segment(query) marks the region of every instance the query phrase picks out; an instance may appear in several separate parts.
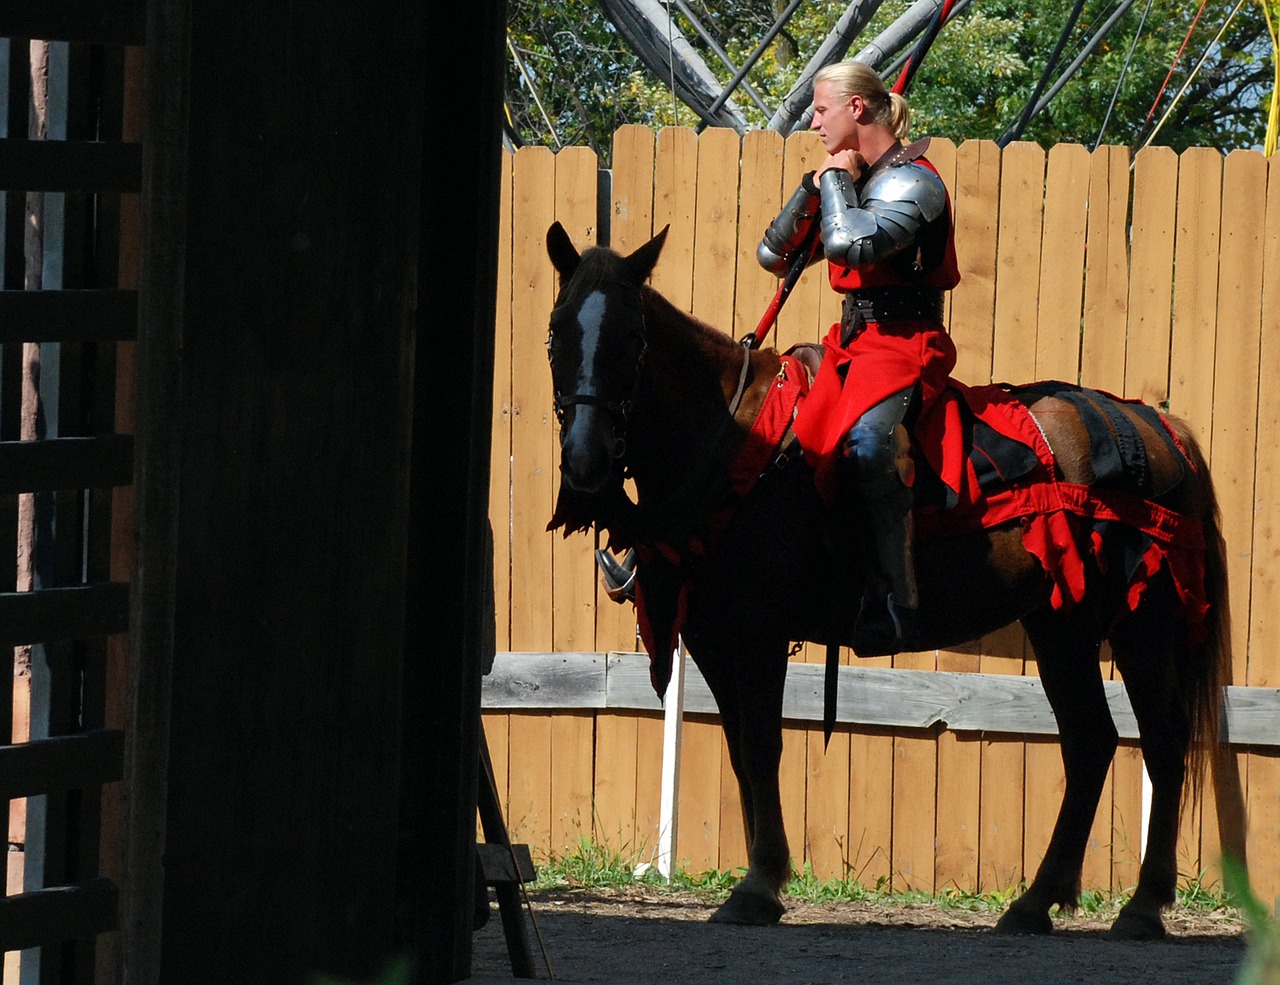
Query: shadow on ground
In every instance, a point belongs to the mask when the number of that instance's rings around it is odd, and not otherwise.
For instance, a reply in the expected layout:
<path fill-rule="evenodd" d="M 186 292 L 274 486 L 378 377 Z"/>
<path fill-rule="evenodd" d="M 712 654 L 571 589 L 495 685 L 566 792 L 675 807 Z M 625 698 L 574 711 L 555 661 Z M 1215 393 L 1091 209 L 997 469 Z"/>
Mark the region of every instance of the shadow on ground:
<path fill-rule="evenodd" d="M 890 906 L 877 903 L 794 904 L 779 926 L 764 928 L 728 927 L 705 922 L 711 909 L 702 901 L 630 894 L 557 892 L 536 894 L 522 913 L 538 978 L 575 983 L 607 983 L 611 985 L 703 985 L 738 982 L 765 985 L 824 985 L 857 981 L 951 985 L 1066 985 L 1070 983 L 1152 983 L 1156 985 L 1232 985 L 1248 952 L 1240 923 L 1229 916 L 1174 911 L 1169 917 L 1170 934 L 1164 941 L 1144 943 L 1116 942 L 1105 938 L 1105 923 L 1079 918 L 1061 919 L 1053 935 L 1042 938 L 998 936 L 989 932 L 998 914 L 955 911 L 928 904 Z M 512 967 L 496 905 L 487 924 L 474 934 L 473 977 L 479 982 L 513 980 Z"/>

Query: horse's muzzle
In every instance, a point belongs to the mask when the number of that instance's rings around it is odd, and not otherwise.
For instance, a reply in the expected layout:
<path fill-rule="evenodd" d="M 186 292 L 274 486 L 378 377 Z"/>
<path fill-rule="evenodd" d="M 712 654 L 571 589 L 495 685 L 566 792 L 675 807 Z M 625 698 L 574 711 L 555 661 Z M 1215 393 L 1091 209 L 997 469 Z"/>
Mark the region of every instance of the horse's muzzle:
<path fill-rule="evenodd" d="M 610 415 L 597 413 L 595 408 L 580 407 L 567 422 L 561 433 L 561 455 L 560 468 L 564 482 L 569 488 L 582 493 L 597 493 L 613 481 L 620 460 L 625 453 L 625 440 L 617 434 Z"/>

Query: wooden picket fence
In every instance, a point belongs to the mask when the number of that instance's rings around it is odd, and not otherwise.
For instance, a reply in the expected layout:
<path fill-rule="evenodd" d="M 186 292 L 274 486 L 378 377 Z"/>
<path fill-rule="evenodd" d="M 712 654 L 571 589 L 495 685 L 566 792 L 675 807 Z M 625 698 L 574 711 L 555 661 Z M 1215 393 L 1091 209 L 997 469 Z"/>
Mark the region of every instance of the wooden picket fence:
<path fill-rule="evenodd" d="M 1271 702 L 1280 679 L 1280 481 L 1280 408 L 1263 375 L 1280 365 L 1280 164 L 1252 151 L 1146 149 L 1133 161 L 1125 148 L 1033 144 L 935 140 L 929 154 L 953 195 L 962 280 L 948 302 L 949 327 L 960 351 L 955 377 L 971 384 L 1056 378 L 1146 400 L 1189 420 L 1212 460 L 1230 555 L 1234 683 Z M 527 148 L 505 155 L 493 420 L 492 494 L 498 651 L 560 655 L 570 665 L 595 655 L 638 651 L 633 611 L 610 602 L 600 590 L 588 535 L 565 540 L 546 531 L 558 482 L 556 426 L 544 345 L 557 282 L 543 245 L 548 225 L 559 219 L 580 248 L 599 241 L 628 253 L 669 223 L 670 233 L 652 284 L 670 300 L 737 337 L 753 330 L 777 284 L 753 259 L 762 231 L 802 176 L 824 153 L 815 135 L 625 127 L 616 133 L 610 173 L 587 148 Z M 1049 837 L 1064 784 L 1058 748 L 1050 736 L 852 724 L 837 731 L 826 749 L 818 725 L 798 722 L 786 730 L 782 769 L 784 808 L 795 863 L 822 878 L 848 876 L 901 889 L 1006 890 L 1033 875 Z M 561 707 L 545 692 L 535 706 L 489 702 L 484 723 L 512 836 L 543 857 L 571 852 L 583 837 L 641 862 L 657 848 L 662 713 L 629 708 Z M 746 865 L 736 784 L 715 715 L 694 712 L 684 720 L 676 859 L 690 872 Z M 1121 891 L 1135 885 L 1142 843 L 1143 766 L 1135 742 L 1125 740 L 1111 772 L 1090 839 L 1084 888 Z M 1280 732 L 1234 746 L 1247 789 L 1251 875 L 1263 899 L 1280 896 Z M 862 667 L 991 675 L 1036 675 L 1021 629 L 1012 628 L 950 651 L 846 662 Z M 787 301 L 773 341 L 779 347 L 820 337 L 838 316 L 838 299 L 813 269 Z M 1220 879 L 1212 792 L 1185 812 L 1178 856 L 1184 878 Z M 821 649 L 805 647 L 792 659 L 819 663 Z M 1103 675 L 1118 679 L 1104 650 Z"/>

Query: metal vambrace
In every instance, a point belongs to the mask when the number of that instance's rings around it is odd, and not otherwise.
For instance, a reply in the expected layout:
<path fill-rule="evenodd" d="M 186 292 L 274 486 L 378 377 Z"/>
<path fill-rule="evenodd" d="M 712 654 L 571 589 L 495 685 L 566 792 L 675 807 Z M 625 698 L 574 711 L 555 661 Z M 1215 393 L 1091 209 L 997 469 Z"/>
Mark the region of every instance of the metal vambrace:
<path fill-rule="evenodd" d="M 819 179 L 821 215 L 821 237 L 826 258 L 853 268 L 886 260 L 913 244 L 921 228 L 942 214 L 945 208 L 945 190 L 934 174 L 919 165 L 905 165 L 876 174 L 859 195 L 853 179 L 847 171 L 833 168 L 824 172 Z"/>
<path fill-rule="evenodd" d="M 818 196 L 812 193 L 802 183 L 767 229 L 757 251 L 757 260 L 763 268 L 781 276 L 786 273 L 797 251 L 801 248 L 818 214 Z"/>

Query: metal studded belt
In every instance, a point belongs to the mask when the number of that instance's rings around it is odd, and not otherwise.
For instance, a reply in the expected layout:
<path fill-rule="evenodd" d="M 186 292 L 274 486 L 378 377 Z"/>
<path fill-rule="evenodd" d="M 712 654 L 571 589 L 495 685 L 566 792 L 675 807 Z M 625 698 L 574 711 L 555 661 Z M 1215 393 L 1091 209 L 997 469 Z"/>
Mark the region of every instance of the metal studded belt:
<path fill-rule="evenodd" d="M 867 322 L 917 321 L 924 320 L 941 322 L 943 314 L 943 294 L 939 289 L 906 287 L 866 288 L 848 293 L 844 297 L 842 315 L 842 341 L 844 345 L 863 330 Z"/>

